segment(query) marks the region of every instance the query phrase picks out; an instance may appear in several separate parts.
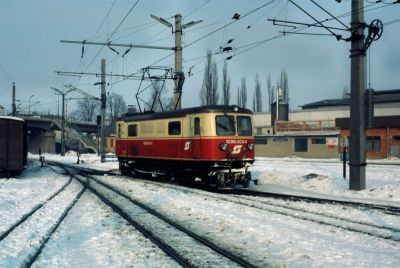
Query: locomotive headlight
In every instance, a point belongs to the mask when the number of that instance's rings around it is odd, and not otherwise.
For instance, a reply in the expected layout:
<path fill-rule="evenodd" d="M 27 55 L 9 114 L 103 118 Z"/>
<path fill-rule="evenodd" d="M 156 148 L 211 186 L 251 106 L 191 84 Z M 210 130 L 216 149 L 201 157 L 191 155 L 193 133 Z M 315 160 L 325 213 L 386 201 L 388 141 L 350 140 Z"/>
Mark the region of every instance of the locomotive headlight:
<path fill-rule="evenodd" d="M 254 149 L 254 144 L 250 143 L 251 144 L 247 144 L 249 145 L 247 146 L 250 151 L 253 151 Z"/>
<path fill-rule="evenodd" d="M 225 143 L 221 143 L 220 145 L 220 149 L 223 151 L 227 151 L 228 149 L 228 145 Z"/>

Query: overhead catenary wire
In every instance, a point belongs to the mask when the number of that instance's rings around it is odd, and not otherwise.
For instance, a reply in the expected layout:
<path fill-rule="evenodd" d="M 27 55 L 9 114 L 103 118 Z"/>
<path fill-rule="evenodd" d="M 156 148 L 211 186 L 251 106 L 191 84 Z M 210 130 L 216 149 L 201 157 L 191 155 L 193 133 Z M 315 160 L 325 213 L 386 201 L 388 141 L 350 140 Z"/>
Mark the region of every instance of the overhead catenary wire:
<path fill-rule="evenodd" d="M 318 20 L 308 12 L 297 4 L 292 0 L 288 0 L 299 9 L 302 11 L 308 16 L 313 19 L 316 23 L 320 25 L 324 28 L 334 36 L 337 38 L 340 38 L 340 36 L 336 34 L 331 30 L 324 25 L 323 25 L 321 21 Z"/>
<path fill-rule="evenodd" d="M 106 42 L 108 42 L 110 41 L 112 37 L 116 32 L 119 28 L 124 22 L 126 19 L 131 13 L 137 5 L 139 2 L 139 0 L 137 0 L 130 9 L 114 30 L 109 37 L 108 37 Z M 88 65 L 85 70 L 85 72 L 88 70 L 100 53 L 103 49 L 104 49 L 105 45 L 103 45 L 96 54 L 93 58 Z"/>
<path fill-rule="evenodd" d="M 0 62 L 0 68 L 5 75 L 11 82 L 15 81 L 7 72 L 1 64 Z"/>
<path fill-rule="evenodd" d="M 233 20 L 233 21 L 223 26 L 219 27 L 211 32 L 187 44 L 182 47 L 185 48 L 186 48 L 200 41 L 225 28 L 238 21 L 239 20 Z M 276 1 L 274 0 L 272 0 L 268 2 L 254 9 L 253 9 L 241 16 L 240 15 L 240 19 L 242 19 L 267 6 Z M 173 52 L 147 66 L 152 66 L 159 63 L 168 58 L 174 54 L 174 52 Z M 126 79 L 127 78 L 124 78 L 120 80 L 115 82 L 114 84 L 118 83 Z M 140 72 L 140 70 L 139 70 L 135 72 L 132 74 L 134 75 Z"/>
<path fill-rule="evenodd" d="M 239 19 L 235 20 L 234 20 L 227 24 L 218 28 L 207 34 L 195 40 L 184 46 L 184 48 L 188 47 L 204 39 L 221 30 L 225 28 L 238 21 Z M 272 0 L 268 2 L 248 12 L 241 16 L 240 15 L 240 19 L 242 19 L 259 10 L 269 5 L 275 1 L 276 0 Z"/>
<path fill-rule="evenodd" d="M 243 53 L 254 48 L 251 46 L 256 46 L 256 47 L 263 44 L 271 39 L 275 39 L 279 37 L 284 37 L 280 35 L 279 36 L 275 36 L 271 38 L 266 39 L 249 44 L 245 47 L 242 46 L 241 49 L 243 49 L 243 51 L 241 51 L 237 54 L 235 56 Z M 152 64 L 148 66 L 150 66 L 158 63 L 173 55 L 173 53 L 170 54 L 165 57 L 164 57 L 159 60 L 156 61 Z M 184 62 L 190 61 L 191 59 L 187 60 L 184 60 Z M 202 57 L 196 57 L 198 58 L 202 58 L 206 56 L 200 56 Z M 113 84 L 117 83 L 119 81 L 115 81 Z M 352 14 L 350 13 L 346 14 L 348 15 Z M 375 9 L 382 8 L 380 7 L 379 7 Z M 388 21 L 388 25 L 390 25 Z M 391 23 L 395 23 L 397 22 L 393 22 Z M 288 31 L 287 33 L 289 33 Z M 245 50 L 247 51 L 244 51 Z"/>
<path fill-rule="evenodd" d="M 92 38 L 96 37 L 98 33 L 102 27 L 104 23 L 109 16 L 113 8 L 117 1 L 118 0 L 114 0 L 114 1 L 110 7 L 107 13 L 98 27 L 95 33 Z"/>
<path fill-rule="evenodd" d="M 332 17 L 332 18 L 338 22 L 348 30 L 350 30 L 350 28 L 342 22 L 336 17 L 333 15 L 328 11 L 320 5 L 313 0 L 309 0 L 317 6 L 322 10 Z"/>
<path fill-rule="evenodd" d="M 185 17 L 186 18 L 190 17 L 192 15 L 200 9 L 206 5 L 211 1 L 209 0 L 204 0 L 204 3 L 197 7 L 193 10 L 188 13 Z"/>

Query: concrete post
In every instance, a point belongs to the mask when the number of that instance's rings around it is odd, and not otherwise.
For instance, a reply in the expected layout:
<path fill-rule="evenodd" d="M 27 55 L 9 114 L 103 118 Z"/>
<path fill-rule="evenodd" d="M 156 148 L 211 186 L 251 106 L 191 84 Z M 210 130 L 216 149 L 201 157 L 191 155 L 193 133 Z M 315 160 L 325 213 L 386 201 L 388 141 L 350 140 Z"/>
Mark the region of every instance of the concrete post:
<path fill-rule="evenodd" d="M 180 81 L 183 79 L 182 66 L 182 48 L 181 43 L 182 29 L 181 18 L 182 18 L 181 14 L 177 14 L 176 16 L 175 14 L 175 80 L 174 78 L 175 86 L 174 92 L 175 104 L 175 109 L 181 109 L 181 101 L 182 87 L 183 81 Z"/>
<path fill-rule="evenodd" d="M 101 154 L 101 162 L 105 162 L 105 120 L 106 100 L 106 84 L 105 77 L 106 67 L 106 63 L 105 59 L 102 59 L 101 62 L 101 144 L 100 148 Z"/>
<path fill-rule="evenodd" d="M 364 12 L 359 12 L 364 8 L 363 0 L 352 0 L 352 12 L 351 29 L 352 33 L 351 48 L 351 94 L 350 117 L 350 173 L 350 181 L 349 186 L 350 190 L 363 190 L 366 186 L 366 141 L 365 118 L 365 107 L 366 71 L 364 44 L 365 40 L 364 29 Z"/>

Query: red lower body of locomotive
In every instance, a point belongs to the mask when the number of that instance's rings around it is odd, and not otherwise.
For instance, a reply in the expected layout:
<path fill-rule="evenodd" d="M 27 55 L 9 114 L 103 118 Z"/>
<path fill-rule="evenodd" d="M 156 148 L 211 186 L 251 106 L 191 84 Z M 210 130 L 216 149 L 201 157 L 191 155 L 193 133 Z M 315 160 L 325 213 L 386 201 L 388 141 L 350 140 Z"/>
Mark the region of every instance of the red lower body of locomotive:
<path fill-rule="evenodd" d="M 127 174 L 133 171 L 149 174 L 153 176 L 168 176 L 187 181 L 193 181 L 198 179 L 210 186 L 219 188 L 241 184 L 246 188 L 251 180 L 251 176 L 248 168 L 254 161 L 254 137 L 198 137 L 196 138 L 143 139 L 135 139 L 117 140 L 116 145 L 116 153 L 120 163 L 120 169 L 123 174 Z"/>

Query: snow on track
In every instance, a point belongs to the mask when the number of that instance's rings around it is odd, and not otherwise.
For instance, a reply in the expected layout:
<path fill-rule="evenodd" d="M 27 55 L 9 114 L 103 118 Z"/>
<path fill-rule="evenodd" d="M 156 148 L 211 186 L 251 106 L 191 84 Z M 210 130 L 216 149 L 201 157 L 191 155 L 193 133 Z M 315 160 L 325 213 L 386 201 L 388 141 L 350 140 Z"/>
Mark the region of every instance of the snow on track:
<path fill-rule="evenodd" d="M 131 226 L 122 218 L 115 213 L 94 195 L 87 192 L 75 206 L 44 249 L 42 253 L 32 267 L 180 267 L 156 246 Z"/>
<path fill-rule="evenodd" d="M 45 205 L 10 233 L 5 239 L 0 242 L 0 267 L 18 267 L 24 265 L 28 260 L 36 251 L 40 247 L 43 240 L 48 234 L 49 230 L 56 224 L 66 208 L 76 197 L 78 193 L 82 188 L 77 182 L 70 184 L 66 189 Z"/>
<path fill-rule="evenodd" d="M 68 181 L 69 177 L 57 174 L 53 171 L 46 168 L 41 168 L 36 165 L 29 168 L 29 173 L 23 173 L 18 179 L 12 178 L 2 183 L 0 190 L 0 209 L 1 213 L 0 222 L 0 233 L 2 233 L 18 220 L 23 215 L 31 210 L 36 205 L 45 200 L 58 190 L 64 184 Z"/>
<path fill-rule="evenodd" d="M 258 266 L 275 265 L 302 266 L 349 265 L 396 266 L 400 265 L 400 261 L 397 256 L 400 243 L 377 238 L 307 221 L 304 221 L 291 217 L 236 204 L 208 196 L 194 195 L 183 190 L 174 190 L 140 181 L 103 176 L 102 181 L 112 184 L 134 198 L 143 202 L 195 232 L 208 238 L 218 245 L 229 249 Z M 363 256 L 361 260 L 354 256 Z"/>

